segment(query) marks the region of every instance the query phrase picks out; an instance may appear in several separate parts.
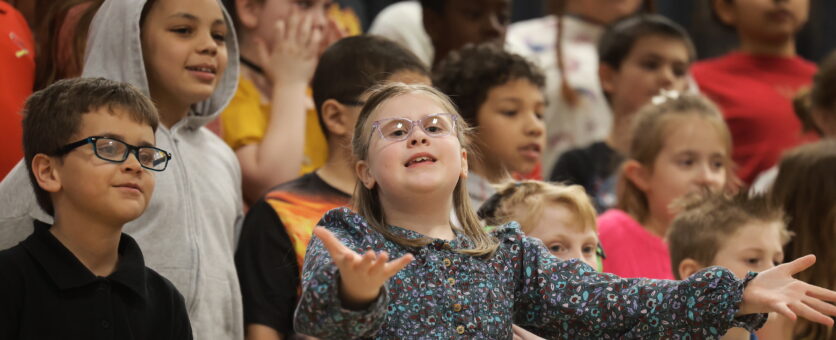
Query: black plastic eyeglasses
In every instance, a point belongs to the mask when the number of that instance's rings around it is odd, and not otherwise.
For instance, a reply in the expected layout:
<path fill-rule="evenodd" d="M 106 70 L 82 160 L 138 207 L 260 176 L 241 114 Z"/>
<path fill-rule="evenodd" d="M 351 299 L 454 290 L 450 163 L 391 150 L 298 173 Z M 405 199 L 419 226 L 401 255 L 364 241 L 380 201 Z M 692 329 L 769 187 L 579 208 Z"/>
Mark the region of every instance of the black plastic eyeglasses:
<path fill-rule="evenodd" d="M 135 146 L 114 138 L 101 136 L 92 136 L 82 140 L 68 144 L 58 150 L 55 155 L 62 156 L 81 146 L 88 144 L 92 144 L 95 155 L 99 158 L 103 160 L 115 163 L 122 163 L 128 158 L 129 154 L 133 153 L 143 168 L 154 171 L 162 171 L 166 169 L 168 162 L 173 156 L 168 152 L 158 148 L 149 146 Z"/>

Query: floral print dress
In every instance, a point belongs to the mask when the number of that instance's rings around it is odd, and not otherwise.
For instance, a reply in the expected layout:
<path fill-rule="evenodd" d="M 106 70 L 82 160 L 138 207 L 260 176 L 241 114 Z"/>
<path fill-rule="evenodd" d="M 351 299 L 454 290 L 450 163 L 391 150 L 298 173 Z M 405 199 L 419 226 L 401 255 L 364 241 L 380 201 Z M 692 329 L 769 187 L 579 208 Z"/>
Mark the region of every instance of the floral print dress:
<path fill-rule="evenodd" d="M 544 337 L 561 339 L 610 339 L 633 338 L 658 339 L 718 339 L 729 327 L 743 327 L 751 331 L 763 325 L 767 315 L 759 314 L 736 317 L 744 287 L 755 275 L 750 273 L 745 280 L 739 281 L 726 269 L 718 267 L 707 268 L 682 281 L 639 279 L 623 279 L 611 274 L 600 273 L 578 260 L 562 261 L 551 255 L 539 240 L 525 236 L 514 221 L 492 232 L 500 243 L 498 251 L 488 259 L 457 253 L 455 249 L 472 247 L 472 242 L 458 230 L 456 239 L 449 241 L 436 239 L 419 249 L 406 248 L 386 239 L 371 228 L 363 217 L 344 207 L 328 211 L 320 222 L 348 247 L 359 252 L 369 249 L 389 252 L 391 259 L 412 253 L 416 259 L 388 281 L 375 301 L 364 310 L 349 310 L 342 307 L 339 297 L 339 273 L 322 241 L 314 237 L 308 248 L 303 271 L 303 291 L 295 316 L 295 330 L 300 333 L 330 339 L 376 338 L 381 339 L 511 339 L 513 323 Z M 417 232 L 391 226 L 393 232 L 408 238 L 421 238 Z"/>

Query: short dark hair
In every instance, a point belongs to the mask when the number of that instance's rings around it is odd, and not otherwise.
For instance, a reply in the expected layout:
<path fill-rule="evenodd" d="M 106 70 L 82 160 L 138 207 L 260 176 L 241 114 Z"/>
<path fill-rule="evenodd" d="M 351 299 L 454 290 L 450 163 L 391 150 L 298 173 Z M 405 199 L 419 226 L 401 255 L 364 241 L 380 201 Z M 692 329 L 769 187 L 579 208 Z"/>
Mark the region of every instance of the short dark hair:
<path fill-rule="evenodd" d="M 489 91 L 493 88 L 518 79 L 526 79 L 542 90 L 545 85 L 545 77 L 539 68 L 521 56 L 504 50 L 501 46 L 489 43 L 485 43 L 477 45 L 468 45 L 451 53 L 439 63 L 434 74 L 433 82 L 435 86 L 450 97 L 459 109 L 462 116 L 471 127 L 479 127 L 476 117 L 479 109 L 486 99 Z"/>
<path fill-rule="evenodd" d="M 130 84 L 99 78 L 74 78 L 61 80 L 35 93 L 27 99 L 23 111 L 23 144 L 26 167 L 39 205 L 50 215 L 54 215 L 54 208 L 49 194 L 38 185 L 31 167 L 34 156 L 38 154 L 55 155 L 61 147 L 73 141 L 69 140 L 81 129 L 82 116 L 102 108 L 107 108 L 112 114 L 116 108 L 123 110 L 129 118 L 139 123 L 149 125 L 155 132 L 159 122 L 157 111 L 151 100 Z"/>
<path fill-rule="evenodd" d="M 637 42 L 642 38 L 649 36 L 662 36 L 680 40 L 685 44 L 689 52 L 689 59 L 694 60 L 696 56 L 696 51 L 692 41 L 686 30 L 679 25 L 663 16 L 655 14 L 640 14 L 620 20 L 608 27 L 598 44 L 599 62 L 610 66 L 618 70 Z"/>
<path fill-rule="evenodd" d="M 420 0 L 420 3 L 422 7 L 422 9 L 428 9 L 439 14 L 443 14 L 444 12 L 444 8 L 446 1 L 444 0 Z"/>
<path fill-rule="evenodd" d="M 367 35 L 361 35 L 341 39 L 328 48 L 321 56 L 311 82 L 313 97 L 322 131 L 328 137 L 329 133 L 322 118 L 322 104 L 329 99 L 333 99 L 343 103 L 357 102 L 359 97 L 367 90 L 396 73 L 402 71 L 411 71 L 429 77 L 429 72 L 426 66 L 411 52 L 400 45 L 385 38 Z"/>
<path fill-rule="evenodd" d="M 724 194 L 704 194 L 691 197 L 683 206 L 684 210 L 674 219 L 668 232 L 667 238 L 673 272 L 676 279 L 681 279 L 677 269 L 683 260 L 690 258 L 706 266 L 712 265 L 717 253 L 724 243 L 724 239 L 732 235 L 749 222 L 781 222 L 779 233 L 782 238 L 781 242 L 785 244 L 789 241 L 791 234 L 787 231 L 786 222 L 783 211 L 780 207 L 773 206 L 765 196 L 749 197 L 748 192 L 744 191 L 736 195 L 732 196 Z"/>

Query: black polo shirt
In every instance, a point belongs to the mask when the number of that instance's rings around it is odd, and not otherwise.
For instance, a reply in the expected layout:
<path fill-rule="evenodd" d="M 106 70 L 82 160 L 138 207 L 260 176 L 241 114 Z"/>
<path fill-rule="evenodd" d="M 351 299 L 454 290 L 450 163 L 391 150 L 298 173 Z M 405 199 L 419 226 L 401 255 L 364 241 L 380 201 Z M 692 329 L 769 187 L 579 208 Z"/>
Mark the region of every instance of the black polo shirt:
<path fill-rule="evenodd" d="M 98 277 L 90 271 L 48 231 L 50 225 L 36 221 L 33 234 L 16 246 L 0 252 L 0 339 L 6 340 L 23 339 L 117 339 L 121 340 L 138 339 L 193 339 L 183 297 L 168 280 L 146 266 L 138 244 L 128 235 L 122 234 L 118 248 L 119 260 L 115 271 L 107 277 Z"/>

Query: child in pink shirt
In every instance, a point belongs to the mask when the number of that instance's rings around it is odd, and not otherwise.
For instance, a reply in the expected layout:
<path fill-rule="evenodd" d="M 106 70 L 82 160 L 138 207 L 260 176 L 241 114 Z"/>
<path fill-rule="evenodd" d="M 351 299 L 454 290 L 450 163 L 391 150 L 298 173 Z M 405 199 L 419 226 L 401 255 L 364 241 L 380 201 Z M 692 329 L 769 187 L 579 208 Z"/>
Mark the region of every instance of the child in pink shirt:
<path fill-rule="evenodd" d="M 600 239 L 607 257 L 603 262 L 604 271 L 624 277 L 642 277 L 658 279 L 673 279 L 667 245 L 663 239 L 671 222 L 676 214 L 675 201 L 690 193 L 704 191 L 721 191 L 730 183 L 731 137 L 722 116 L 714 105 L 704 97 L 667 92 L 653 99 L 653 103 L 643 108 L 635 117 L 634 134 L 627 159 L 623 164 L 617 189 L 618 209 L 612 209 L 598 218 Z"/>

